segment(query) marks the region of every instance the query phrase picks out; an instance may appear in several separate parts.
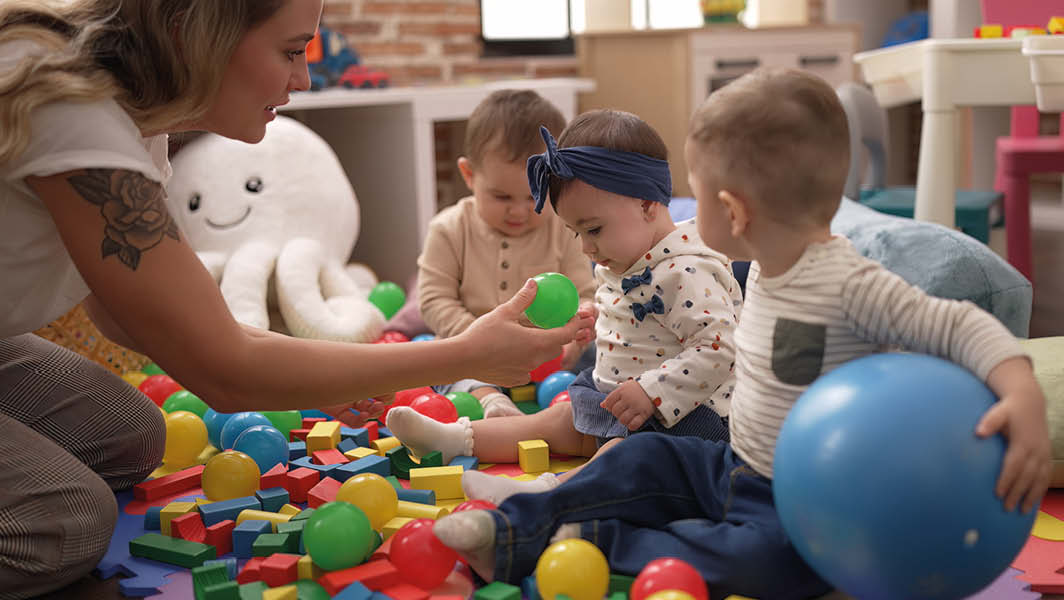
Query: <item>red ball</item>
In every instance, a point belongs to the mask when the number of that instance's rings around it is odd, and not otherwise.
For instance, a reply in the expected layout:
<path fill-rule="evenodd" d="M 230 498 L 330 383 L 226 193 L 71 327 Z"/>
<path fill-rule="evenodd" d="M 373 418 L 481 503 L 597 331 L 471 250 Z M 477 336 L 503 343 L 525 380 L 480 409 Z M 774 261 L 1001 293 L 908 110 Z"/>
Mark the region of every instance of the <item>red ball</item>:
<path fill-rule="evenodd" d="M 158 374 L 147 377 L 138 387 L 139 390 L 150 398 L 156 405 L 161 406 L 169 396 L 175 392 L 184 388 L 169 376 L 164 374 Z"/>
<path fill-rule="evenodd" d="M 406 523 L 391 537 L 389 559 L 398 570 L 404 580 L 424 590 L 432 590 L 441 584 L 453 570 L 458 559 L 458 554 L 452 549 L 444 545 L 433 533 L 434 519 L 420 518 Z"/>
<path fill-rule="evenodd" d="M 636 578 L 631 587 L 629 595 L 630 600 L 643 600 L 657 592 L 667 590 L 680 590 L 690 595 L 696 600 L 709 600 L 708 590 L 705 581 L 698 572 L 689 564 L 679 559 L 666 557 L 654 560 L 647 564 Z"/>
<path fill-rule="evenodd" d="M 497 506 L 489 501 L 478 499 L 472 499 L 461 503 L 453 508 L 451 512 L 452 514 L 458 512 L 468 510 L 476 510 L 480 509 L 485 510 L 492 510 L 497 508 Z"/>
<path fill-rule="evenodd" d="M 396 331 L 386 331 L 373 343 L 391 343 L 408 342 L 410 341 L 408 337 L 400 332 Z"/>
<path fill-rule="evenodd" d="M 458 420 L 458 414 L 457 409 L 453 403 L 443 395 L 433 392 L 420 395 L 411 402 L 410 407 L 419 413 L 443 423 L 452 423 Z"/>
<path fill-rule="evenodd" d="M 552 406 L 558 403 L 563 402 L 572 402 L 568 390 L 559 392 L 559 393 L 553 397 L 549 405 Z"/>
<path fill-rule="evenodd" d="M 404 390 L 396 392 L 393 403 L 389 405 L 379 419 L 382 423 L 386 422 L 388 411 L 397 406 L 408 406 L 412 403 L 414 399 L 421 395 L 434 393 L 432 388 L 426 386 Z"/>

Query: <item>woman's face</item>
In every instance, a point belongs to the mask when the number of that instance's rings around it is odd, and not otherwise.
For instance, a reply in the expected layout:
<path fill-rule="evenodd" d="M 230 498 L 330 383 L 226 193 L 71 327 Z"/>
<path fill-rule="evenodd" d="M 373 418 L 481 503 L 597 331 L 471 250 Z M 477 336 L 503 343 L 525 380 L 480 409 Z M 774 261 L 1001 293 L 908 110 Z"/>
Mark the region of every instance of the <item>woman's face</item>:
<path fill-rule="evenodd" d="M 291 91 L 309 89 L 309 76 L 307 68 L 305 49 L 315 32 L 321 15 L 323 0 L 286 0 L 280 9 L 271 17 L 247 32 L 238 44 L 226 67 L 217 97 L 197 128 L 249 143 L 256 143 L 264 137 L 266 124 L 276 118 L 276 107 L 287 103 Z"/>

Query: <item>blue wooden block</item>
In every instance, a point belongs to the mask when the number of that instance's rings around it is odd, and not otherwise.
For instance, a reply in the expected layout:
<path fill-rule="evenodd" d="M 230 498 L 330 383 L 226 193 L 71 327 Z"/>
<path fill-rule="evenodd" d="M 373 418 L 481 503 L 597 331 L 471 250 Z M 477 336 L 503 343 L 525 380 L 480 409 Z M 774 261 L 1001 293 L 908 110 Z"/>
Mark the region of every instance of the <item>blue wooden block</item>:
<path fill-rule="evenodd" d="M 535 575 L 529 575 L 524 578 L 521 583 L 522 597 L 523 595 L 524 600 L 540 600 L 540 596 L 538 591 L 538 587 L 536 582 Z"/>
<path fill-rule="evenodd" d="M 394 435 L 387 427 L 382 424 L 378 426 L 378 438 L 381 439 L 389 437 L 394 437 Z"/>
<path fill-rule="evenodd" d="M 393 598 L 379 591 L 376 591 L 371 594 L 370 600 L 394 600 Z"/>
<path fill-rule="evenodd" d="M 237 558 L 233 557 L 228 557 L 226 558 L 209 560 L 204 562 L 204 566 L 208 566 L 212 564 L 221 563 L 226 565 L 229 579 L 234 580 L 236 579 L 238 572 L 238 565 Z"/>
<path fill-rule="evenodd" d="M 289 453 L 289 460 L 294 461 L 300 458 L 307 456 L 306 447 L 306 443 L 301 440 L 297 440 L 288 443 Z"/>
<path fill-rule="evenodd" d="M 341 439 L 343 440 L 352 439 L 358 446 L 365 447 L 369 447 L 369 434 L 367 428 L 357 428 L 341 427 L 340 432 Z"/>
<path fill-rule="evenodd" d="M 456 456 L 449 464 L 449 466 L 462 466 L 465 471 L 476 471 L 479 467 L 479 459 L 474 456 Z"/>
<path fill-rule="evenodd" d="M 199 506 L 199 511 L 205 527 L 209 527 L 225 520 L 231 520 L 236 521 L 237 517 L 241 511 L 248 509 L 259 510 L 263 510 L 262 506 L 257 497 L 249 496 L 205 504 Z"/>
<path fill-rule="evenodd" d="M 238 558 L 252 558 L 252 545 L 259 535 L 272 532 L 272 525 L 269 521 L 257 520 L 246 520 L 234 527 L 233 534 L 233 554 Z"/>
<path fill-rule="evenodd" d="M 360 582 L 355 581 L 343 589 L 336 595 L 331 598 L 334 600 L 369 600 L 374 593 Z"/>
<path fill-rule="evenodd" d="M 418 489 L 397 489 L 398 500 L 420 503 L 434 506 L 436 504 L 435 497 L 435 492 L 432 490 Z"/>
<path fill-rule="evenodd" d="M 144 515 L 144 527 L 145 531 L 160 531 L 160 514 L 163 507 L 148 507 Z"/>
<path fill-rule="evenodd" d="M 391 466 L 389 458 L 378 456 L 368 456 L 339 466 L 329 475 L 339 481 L 343 482 L 357 474 L 366 473 L 375 473 L 385 477 L 391 475 Z"/>
<path fill-rule="evenodd" d="M 342 465 L 338 464 L 328 465 L 321 465 L 312 462 L 312 458 L 308 456 L 304 456 L 296 460 L 291 461 L 289 467 L 292 470 L 301 467 L 309 468 L 318 472 L 321 478 L 329 476 L 339 479 L 333 475 L 333 472 Z"/>
<path fill-rule="evenodd" d="M 287 489 L 276 487 L 264 490 L 260 490 L 255 493 L 256 498 L 258 499 L 262 506 L 261 510 L 269 512 L 278 512 L 280 508 L 289 502 L 290 498 Z"/>

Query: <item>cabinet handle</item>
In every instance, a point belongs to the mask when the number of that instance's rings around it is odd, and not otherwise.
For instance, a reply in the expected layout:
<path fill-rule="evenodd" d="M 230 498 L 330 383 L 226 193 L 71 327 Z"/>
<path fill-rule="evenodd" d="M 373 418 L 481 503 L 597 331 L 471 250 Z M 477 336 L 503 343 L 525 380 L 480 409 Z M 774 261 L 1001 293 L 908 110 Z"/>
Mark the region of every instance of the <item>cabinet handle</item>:
<path fill-rule="evenodd" d="M 758 67 L 760 63 L 759 58 L 753 58 L 749 59 L 727 60 L 716 60 L 715 65 L 718 70 L 735 69 L 754 69 Z"/>
<path fill-rule="evenodd" d="M 802 67 L 821 66 L 828 66 L 837 64 L 840 60 L 837 55 L 822 55 L 820 56 L 801 56 L 799 62 Z"/>

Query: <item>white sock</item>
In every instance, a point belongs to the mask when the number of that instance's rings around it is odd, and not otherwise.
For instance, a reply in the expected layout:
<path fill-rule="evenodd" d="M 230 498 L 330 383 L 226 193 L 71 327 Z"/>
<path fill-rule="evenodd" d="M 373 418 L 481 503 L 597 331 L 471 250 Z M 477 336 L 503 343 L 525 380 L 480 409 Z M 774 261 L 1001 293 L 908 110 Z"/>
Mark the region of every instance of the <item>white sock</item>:
<path fill-rule="evenodd" d="M 477 573 L 488 582 L 493 581 L 495 536 L 496 530 L 494 519 L 487 510 L 468 510 L 451 514 L 440 518 L 433 527 L 433 532 L 442 543 L 458 552 Z"/>
<path fill-rule="evenodd" d="M 462 477 L 462 486 L 467 498 L 486 500 L 493 503 L 497 506 L 511 496 L 518 493 L 535 493 L 547 491 L 559 485 L 557 477 L 551 472 L 543 473 L 533 481 L 523 481 L 511 479 L 507 477 L 490 475 L 477 471 L 466 471 Z"/>
<path fill-rule="evenodd" d="M 401 406 L 392 408 L 388 413 L 385 426 L 417 457 L 422 457 L 434 451 L 438 451 L 442 454 L 443 464 L 447 465 L 455 456 L 473 456 L 473 431 L 468 417 L 461 417 L 455 423 L 442 423 L 419 413 L 411 408 Z"/>
<path fill-rule="evenodd" d="M 520 410 L 510 398 L 501 392 L 493 392 L 479 399 L 481 405 L 484 411 L 484 418 L 488 418 L 504 416 L 521 416 L 526 414 Z"/>

